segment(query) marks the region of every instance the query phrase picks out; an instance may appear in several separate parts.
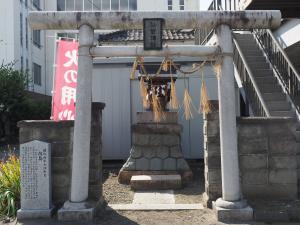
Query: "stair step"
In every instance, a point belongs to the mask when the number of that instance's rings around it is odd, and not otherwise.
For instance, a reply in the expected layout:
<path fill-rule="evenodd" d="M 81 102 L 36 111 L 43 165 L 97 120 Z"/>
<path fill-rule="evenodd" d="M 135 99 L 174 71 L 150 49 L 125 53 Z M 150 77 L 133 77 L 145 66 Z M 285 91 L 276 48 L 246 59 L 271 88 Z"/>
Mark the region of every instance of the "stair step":
<path fill-rule="evenodd" d="M 296 140 L 299 144 L 300 142 L 300 131 L 298 129 L 296 132 Z"/>
<path fill-rule="evenodd" d="M 265 83 L 259 83 L 258 86 L 260 87 L 260 91 L 263 93 L 271 93 L 282 92 L 282 91 L 281 87 L 277 84 L 273 85 L 275 84 Z"/>
<path fill-rule="evenodd" d="M 269 84 L 276 85 L 277 83 L 277 79 L 271 76 L 267 76 L 269 77 L 259 77 L 255 78 L 255 79 L 258 85 L 259 84 Z"/>
<path fill-rule="evenodd" d="M 253 39 L 253 35 L 251 34 L 234 34 L 235 38 L 238 40 L 246 40 Z"/>
<path fill-rule="evenodd" d="M 263 69 L 270 69 L 270 65 L 266 62 L 249 61 L 248 61 L 248 66 L 249 64 L 250 68 Z"/>
<path fill-rule="evenodd" d="M 278 100 L 278 101 L 281 100 L 286 100 L 286 98 L 285 94 L 281 93 L 263 93 L 263 97 L 265 101 Z"/>
<path fill-rule="evenodd" d="M 246 55 L 246 58 L 247 62 L 260 62 L 267 63 L 266 58 L 263 56 L 257 55 L 253 56 L 255 55 Z"/>
<path fill-rule="evenodd" d="M 270 111 L 287 111 L 291 110 L 291 104 L 289 102 L 285 101 L 267 101 L 266 103 Z"/>
<path fill-rule="evenodd" d="M 271 116 L 282 117 L 295 117 L 295 112 L 293 111 L 270 111 Z"/>
<path fill-rule="evenodd" d="M 246 51 L 248 52 L 243 52 L 247 59 L 248 56 L 249 57 L 253 57 L 262 56 L 262 52 L 258 49 L 252 49 L 250 50 Z"/>
<path fill-rule="evenodd" d="M 300 122 L 296 123 L 296 130 L 299 131 L 300 131 Z"/>
<path fill-rule="evenodd" d="M 132 176 L 131 179 L 130 184 L 132 189 L 135 190 L 159 190 L 174 189 L 178 189 L 182 187 L 181 177 L 178 173 L 178 175 L 140 175 Z"/>
<path fill-rule="evenodd" d="M 269 68 L 265 69 L 261 69 L 254 67 L 252 71 L 252 73 L 255 74 L 253 75 L 257 77 L 272 76 L 273 78 L 273 71 Z"/>
<path fill-rule="evenodd" d="M 257 45 L 241 44 L 239 43 L 240 48 L 241 48 L 244 55 L 248 55 L 249 53 L 253 53 L 253 52 L 258 54 L 262 54 L 261 50 Z"/>

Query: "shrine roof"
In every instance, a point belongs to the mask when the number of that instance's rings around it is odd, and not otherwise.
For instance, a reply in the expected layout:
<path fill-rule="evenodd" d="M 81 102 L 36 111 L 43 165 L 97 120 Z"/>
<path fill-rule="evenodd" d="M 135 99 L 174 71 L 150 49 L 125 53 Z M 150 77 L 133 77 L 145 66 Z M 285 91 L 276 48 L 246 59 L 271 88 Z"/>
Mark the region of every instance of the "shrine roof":
<path fill-rule="evenodd" d="M 98 37 L 98 41 L 101 42 L 131 42 L 143 41 L 143 30 L 137 29 L 133 30 L 126 30 L 114 31 L 110 33 L 103 34 L 99 34 Z M 177 30 L 173 29 L 167 29 L 163 30 L 163 40 L 168 41 L 179 41 L 194 40 L 195 38 L 195 30 L 193 29 L 181 29 Z"/>

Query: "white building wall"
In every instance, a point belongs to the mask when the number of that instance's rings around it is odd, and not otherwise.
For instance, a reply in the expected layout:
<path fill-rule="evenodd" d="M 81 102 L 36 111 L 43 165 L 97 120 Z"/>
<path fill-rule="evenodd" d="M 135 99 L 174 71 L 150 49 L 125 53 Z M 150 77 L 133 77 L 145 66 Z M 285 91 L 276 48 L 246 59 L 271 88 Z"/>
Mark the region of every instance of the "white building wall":
<path fill-rule="evenodd" d="M 137 7 L 138 11 L 164 11 L 168 10 L 168 0 L 150 0 L 152 1 L 146 0 L 138 0 L 137 3 Z M 200 0 L 185 0 L 185 10 L 194 11 L 200 10 Z M 181 0 L 172 0 L 173 11 L 174 10 L 180 10 L 179 5 L 179 1 Z"/>
<path fill-rule="evenodd" d="M 15 45 L 15 38 L 16 40 L 19 36 L 15 37 L 15 32 L 16 26 L 20 23 L 18 22 L 19 18 L 19 14 L 17 8 L 15 11 L 15 7 L 16 3 L 15 1 L 0 0 L 0 22 L 0 32 L 0 63 L 6 63 L 11 62 L 15 60 L 15 55 L 19 52 L 15 52 L 15 49 L 19 47 L 18 46 L 17 42 Z"/>
<path fill-rule="evenodd" d="M 286 48 L 300 41 L 300 19 L 291 19 L 289 20 L 284 22 L 282 26 L 280 26 L 275 32 L 274 30 L 274 35 L 276 36 L 280 43 L 284 48 Z"/>
<path fill-rule="evenodd" d="M 137 3 L 137 7 L 138 11 L 147 11 L 162 10 L 166 10 L 168 9 L 167 0 L 150 0 L 152 1 L 146 0 L 138 0 Z"/>
<path fill-rule="evenodd" d="M 23 71 L 26 71 L 27 67 L 27 62 L 28 60 L 28 65 L 30 80 L 32 80 L 32 67 L 33 63 L 39 64 L 42 68 L 41 78 L 42 84 L 40 85 L 34 85 L 30 87 L 36 92 L 46 94 L 45 83 L 46 74 L 45 65 L 45 51 L 44 32 L 41 32 L 41 47 L 37 47 L 33 44 L 32 39 L 32 32 L 29 26 L 26 26 L 26 20 L 29 11 L 37 10 L 32 4 L 32 0 L 27 0 L 27 7 L 25 4 L 25 0 L 14 0 L 10 1 L 4 0 L 0 0 L 0 63 L 6 64 L 11 62 L 15 62 L 14 68 L 21 71 L 21 65 L 23 65 Z M 40 0 L 40 7 L 43 11 L 44 7 L 44 0 Z M 28 41 L 28 45 L 26 48 L 26 27 L 27 29 Z M 22 46 L 21 43 L 21 26 L 22 28 Z M 20 21 L 20 14 L 22 14 L 22 21 Z"/>

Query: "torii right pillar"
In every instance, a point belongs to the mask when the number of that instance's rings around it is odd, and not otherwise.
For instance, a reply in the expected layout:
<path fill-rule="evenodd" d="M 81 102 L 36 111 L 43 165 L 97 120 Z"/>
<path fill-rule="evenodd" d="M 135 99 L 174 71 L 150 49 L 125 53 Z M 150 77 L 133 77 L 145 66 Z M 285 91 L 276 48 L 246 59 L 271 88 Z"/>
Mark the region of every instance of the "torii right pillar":
<path fill-rule="evenodd" d="M 217 219 L 221 221 L 232 220 L 253 220 L 253 210 L 241 196 L 238 158 L 237 141 L 236 117 L 235 102 L 234 79 L 232 31 L 228 25 L 220 25 L 216 28 L 216 32 L 218 43 L 224 55 L 221 70 L 222 71 L 218 79 L 219 114 L 220 122 L 220 136 L 221 158 L 222 191 L 222 198 L 219 198 L 213 205 L 215 211 L 217 215 Z"/>

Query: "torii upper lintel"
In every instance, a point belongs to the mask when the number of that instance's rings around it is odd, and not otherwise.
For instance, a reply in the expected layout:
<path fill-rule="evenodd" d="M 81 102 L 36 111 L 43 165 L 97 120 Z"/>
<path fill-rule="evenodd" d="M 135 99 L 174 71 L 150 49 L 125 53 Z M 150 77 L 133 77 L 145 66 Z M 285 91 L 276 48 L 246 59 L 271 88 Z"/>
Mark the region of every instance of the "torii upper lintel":
<path fill-rule="evenodd" d="M 141 29 L 142 27 L 144 18 L 161 18 L 165 19 L 165 29 L 184 29 L 204 27 L 213 28 L 218 25 L 225 24 L 229 26 L 233 29 L 244 29 L 267 28 L 273 29 L 279 27 L 281 22 L 281 12 L 278 10 L 252 10 L 250 11 L 154 11 L 116 12 L 111 12 L 97 11 L 89 12 L 61 11 L 57 12 L 51 11 L 35 11 L 29 13 L 28 20 L 33 29 L 48 30 L 53 30 L 66 29 L 77 30 L 81 25 L 85 24 L 90 26 L 94 29 Z"/>

